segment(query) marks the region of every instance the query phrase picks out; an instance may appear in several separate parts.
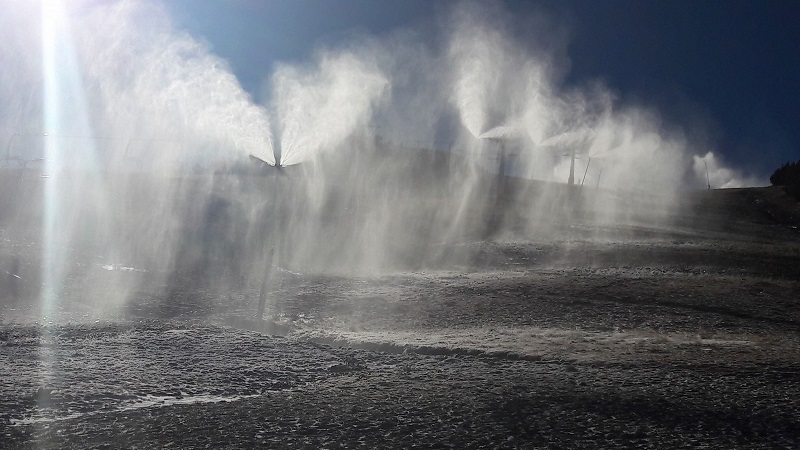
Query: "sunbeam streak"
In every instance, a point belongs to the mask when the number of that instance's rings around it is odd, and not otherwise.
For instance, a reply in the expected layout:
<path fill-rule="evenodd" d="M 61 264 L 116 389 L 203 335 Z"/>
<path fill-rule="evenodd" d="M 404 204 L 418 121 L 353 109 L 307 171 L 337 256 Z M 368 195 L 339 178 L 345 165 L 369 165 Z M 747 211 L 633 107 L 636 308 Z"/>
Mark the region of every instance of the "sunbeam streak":
<path fill-rule="evenodd" d="M 45 136 L 45 160 L 46 174 L 44 194 L 44 241 L 43 273 L 44 277 L 41 297 L 43 320 L 53 315 L 56 311 L 60 281 L 63 270 L 64 246 L 59 237 L 58 220 L 60 216 L 59 181 L 63 174 L 60 169 L 63 162 L 62 150 L 56 138 L 48 138 L 47 134 L 61 133 L 63 129 L 61 86 L 58 67 L 62 65 L 59 57 L 57 35 L 63 19 L 63 4 L 57 0 L 44 0 L 42 4 L 42 54 L 44 114 L 44 128 L 49 131 Z"/>

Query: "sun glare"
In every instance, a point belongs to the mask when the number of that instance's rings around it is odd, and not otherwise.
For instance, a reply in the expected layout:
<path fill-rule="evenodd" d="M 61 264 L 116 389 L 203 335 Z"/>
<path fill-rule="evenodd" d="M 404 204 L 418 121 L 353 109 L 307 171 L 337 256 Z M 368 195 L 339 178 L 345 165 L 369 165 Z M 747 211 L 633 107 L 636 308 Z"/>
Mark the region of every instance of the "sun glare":
<path fill-rule="evenodd" d="M 43 105 L 44 169 L 44 242 L 42 306 L 43 317 L 51 318 L 56 314 L 63 276 L 70 224 L 65 220 L 67 204 L 75 205 L 83 202 L 84 193 L 79 190 L 65 188 L 65 173 L 79 171 L 96 172 L 99 167 L 93 134 L 77 56 L 73 45 L 68 13 L 62 0 L 42 0 L 41 5 Z M 90 138 L 77 140 L 74 136 L 87 136 Z M 70 203 L 69 192 L 75 197 Z"/>

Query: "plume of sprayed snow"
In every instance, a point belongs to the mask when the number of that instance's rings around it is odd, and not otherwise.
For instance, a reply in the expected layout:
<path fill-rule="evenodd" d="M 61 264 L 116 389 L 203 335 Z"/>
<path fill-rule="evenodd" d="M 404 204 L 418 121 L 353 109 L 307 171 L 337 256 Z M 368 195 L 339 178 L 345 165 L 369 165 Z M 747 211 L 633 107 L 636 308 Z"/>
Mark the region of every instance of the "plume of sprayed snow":
<path fill-rule="evenodd" d="M 313 198 L 304 214 L 294 215 L 285 228 L 303 237 L 314 236 L 327 245 L 323 250 L 310 239 L 287 238 L 281 242 L 290 246 L 297 261 L 336 261 L 339 266 L 379 265 L 398 253 L 398 248 L 415 249 L 412 253 L 423 259 L 430 256 L 431 240 L 452 240 L 493 228 L 503 229 L 505 220 L 530 233 L 556 229 L 582 209 L 581 220 L 637 221 L 659 222 L 675 204 L 685 180 L 686 167 L 691 148 L 682 133 L 669 131 L 656 111 L 635 105 L 620 105 L 611 91 L 598 81 L 581 87 L 564 87 L 557 76 L 565 71 L 547 48 L 518 42 L 508 30 L 506 15 L 487 13 L 488 7 L 475 3 L 459 3 L 447 15 L 440 45 L 431 45 L 412 30 L 371 41 L 369 46 L 319 53 L 312 68 L 282 66 L 273 77 L 275 111 L 279 121 L 284 165 L 307 160 L 324 160 L 301 189 Z M 502 181 L 490 181 L 498 171 L 525 178 L 565 182 L 571 170 L 571 153 L 576 155 L 574 174 L 581 191 L 545 183 L 504 196 Z M 380 126 L 379 132 L 403 151 L 425 163 L 418 165 L 383 154 L 370 142 L 349 139 L 371 122 Z M 437 159 L 419 152 L 418 142 L 435 142 L 440 128 L 450 135 L 448 165 L 430 170 L 423 166 Z M 383 102 L 385 82 L 391 81 L 391 102 Z M 501 159 L 501 149 L 512 159 Z"/>
<path fill-rule="evenodd" d="M 502 125 L 517 125 L 520 118 L 529 107 L 530 96 L 547 95 L 549 80 L 553 75 L 553 62 L 549 55 L 537 53 L 535 58 L 525 54 L 522 46 L 503 31 L 508 19 L 490 5 L 464 2 L 455 7 L 449 16 L 445 61 L 451 72 L 447 77 L 451 93 L 450 101 L 456 109 L 466 130 L 475 138 L 490 129 Z M 540 111 L 548 117 L 553 111 Z"/>
<path fill-rule="evenodd" d="M 673 135 L 663 130 L 657 113 L 640 107 L 618 105 L 612 92 L 599 83 L 580 88 L 566 89 L 558 84 L 559 68 L 553 66 L 558 59 L 540 50 L 531 50 L 504 31 L 511 27 L 506 19 L 483 20 L 487 13 L 481 4 L 465 3 L 455 7 L 447 52 L 448 66 L 452 67 L 452 103 L 458 111 L 464 127 L 474 136 L 512 142 L 519 154 L 517 172 L 531 178 L 566 181 L 571 163 L 569 155 L 574 151 L 580 161 L 575 165 L 582 181 L 602 181 L 602 186 L 609 188 L 671 194 L 682 184 L 683 160 L 686 156 L 686 143 L 680 135 Z"/>
<path fill-rule="evenodd" d="M 60 42 L 71 42 L 77 59 L 75 67 L 59 63 L 54 68 L 58 73 L 44 75 L 41 60 L 41 33 L 30 32 L 40 28 L 41 8 L 53 8 L 54 4 L 8 0 L 10 13 L 3 16 L 9 22 L 0 33 L 5 44 L 2 50 L 4 61 L 14 61 L 3 70 L 0 88 L 3 102 L 1 119 L 3 127 L 13 132 L 46 133 L 41 120 L 45 100 L 41 87 L 45 76 L 65 77 L 72 76 L 81 81 L 76 94 L 85 105 L 91 129 L 57 129 L 61 136 L 81 136 L 82 142 L 73 146 L 96 145 L 107 168 L 118 169 L 138 165 L 165 171 L 181 170 L 197 165 L 207 167 L 253 153 L 271 162 L 272 154 L 268 120 L 264 109 L 253 104 L 223 60 L 211 54 L 206 47 L 189 36 L 174 31 L 164 10 L 154 4 L 127 0 L 105 4 L 89 2 L 63 2 L 64 19 L 70 26 L 59 38 Z M 31 151 L 20 146 L 17 151 Z"/>
<path fill-rule="evenodd" d="M 317 65 L 304 69 L 288 65 L 281 65 L 272 77 L 274 106 L 279 122 L 280 136 L 281 166 L 294 165 L 313 158 L 321 152 L 338 148 L 354 131 L 365 129 L 370 123 L 373 109 L 388 91 L 388 79 L 371 60 L 349 52 L 323 52 L 318 57 Z"/>
<path fill-rule="evenodd" d="M 210 161 L 230 161 L 249 153 L 254 154 L 269 162 L 273 162 L 268 119 L 264 109 L 253 104 L 223 60 L 211 54 L 206 47 L 186 34 L 173 32 L 162 9 L 128 1 L 94 9 L 85 21 L 80 39 L 86 49 L 94 49 L 87 55 L 86 76 L 94 82 L 90 89 L 98 94 L 96 110 L 101 112 L 96 119 L 106 134 L 148 142 L 136 149 L 144 160 L 155 162 L 156 167 L 175 163 L 207 166 Z M 163 147 L 172 147 L 177 155 L 164 154 Z M 98 45 L 97 36 L 104 36 L 103 45 Z"/>
<path fill-rule="evenodd" d="M 753 176 L 745 176 L 739 171 L 729 168 L 724 167 L 713 152 L 709 151 L 703 156 L 693 155 L 693 172 L 698 180 L 702 180 L 713 188 L 736 188 L 765 185 L 764 182 Z"/>
<path fill-rule="evenodd" d="M 399 145 L 410 148 L 426 148 L 442 150 L 450 148 L 452 141 L 452 124 L 456 121 L 449 106 L 449 83 L 444 77 L 441 58 L 436 49 L 431 46 L 430 38 L 419 30 L 407 29 L 400 31 L 381 41 L 373 41 L 370 54 L 376 56 L 377 62 L 383 73 L 390 74 L 391 101 L 381 103 L 375 111 L 375 125 L 378 129 L 380 137 Z"/>
<path fill-rule="evenodd" d="M 453 89 L 453 101 L 458 111 L 465 128 L 475 137 L 479 136 L 486 128 L 489 121 L 489 107 L 492 101 L 496 99 L 500 85 L 499 73 L 503 73 L 501 43 L 496 32 L 489 32 L 482 29 L 478 32 L 461 35 L 457 32 L 448 53 L 449 59 L 452 61 L 455 73 L 455 83 Z"/>

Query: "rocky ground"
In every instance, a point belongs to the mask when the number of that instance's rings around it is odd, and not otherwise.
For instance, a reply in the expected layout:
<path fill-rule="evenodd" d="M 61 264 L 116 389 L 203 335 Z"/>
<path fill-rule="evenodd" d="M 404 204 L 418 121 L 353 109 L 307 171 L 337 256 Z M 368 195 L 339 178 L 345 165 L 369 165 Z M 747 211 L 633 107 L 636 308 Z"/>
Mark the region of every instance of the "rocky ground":
<path fill-rule="evenodd" d="M 471 255 L 468 262 L 370 274 L 280 272 L 264 322 L 252 320 L 259 295 L 257 285 L 218 290 L 184 280 L 167 292 L 148 286 L 113 314 L 100 315 L 77 299 L 41 320 L 41 305 L 23 300 L 3 303 L 0 341 L 0 448 L 308 447 L 581 448 L 796 448 L 800 446 L 800 243 L 798 206 L 777 189 L 748 189 L 696 194 L 668 229 L 573 224 L 560 240 L 501 237 L 493 240 L 450 243 L 446 251 Z M 134 269 L 98 264 L 87 277 L 136 276 Z M 25 244 L 4 237 L 5 255 L 24 255 Z"/>

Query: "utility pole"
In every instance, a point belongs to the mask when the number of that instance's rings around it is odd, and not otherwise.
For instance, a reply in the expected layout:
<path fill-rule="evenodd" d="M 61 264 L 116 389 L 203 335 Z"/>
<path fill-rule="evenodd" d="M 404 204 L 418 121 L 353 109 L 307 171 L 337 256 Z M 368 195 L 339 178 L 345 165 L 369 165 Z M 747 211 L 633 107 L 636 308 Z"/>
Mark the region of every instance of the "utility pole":
<path fill-rule="evenodd" d="M 574 185 L 574 181 L 575 175 L 574 177 L 575 167 L 575 149 L 573 146 L 570 151 L 570 170 L 569 174 L 568 183 L 570 185 Z"/>
<path fill-rule="evenodd" d="M 585 169 L 584 175 L 581 184 L 582 187 L 584 183 L 585 182 L 588 171 L 589 166 L 591 162 L 591 157 L 588 157 L 587 165 Z"/>
<path fill-rule="evenodd" d="M 278 232 L 281 228 L 279 215 L 280 211 L 278 204 L 280 200 L 279 190 L 283 176 L 281 168 L 281 157 L 280 144 L 278 140 L 273 140 L 273 154 L 275 161 L 275 165 L 273 166 L 276 171 L 273 176 L 274 183 L 273 188 L 273 202 L 271 206 L 272 217 L 271 242 L 271 246 L 266 254 L 265 265 L 259 296 L 258 310 L 256 319 L 262 322 L 265 311 L 267 300 L 270 295 L 268 289 L 272 271 L 272 266 L 276 264 L 276 253 L 279 258 L 284 248 L 280 248 L 281 242 L 279 242 L 280 236 Z M 261 163 L 269 169 L 269 163 L 256 156 L 251 154 L 250 158 Z"/>
<path fill-rule="evenodd" d="M 588 157 L 588 159 L 583 178 L 582 179 L 579 190 L 579 192 L 582 192 L 582 189 L 584 184 L 586 180 L 586 177 L 588 173 L 588 169 L 591 162 L 591 157 Z"/>

